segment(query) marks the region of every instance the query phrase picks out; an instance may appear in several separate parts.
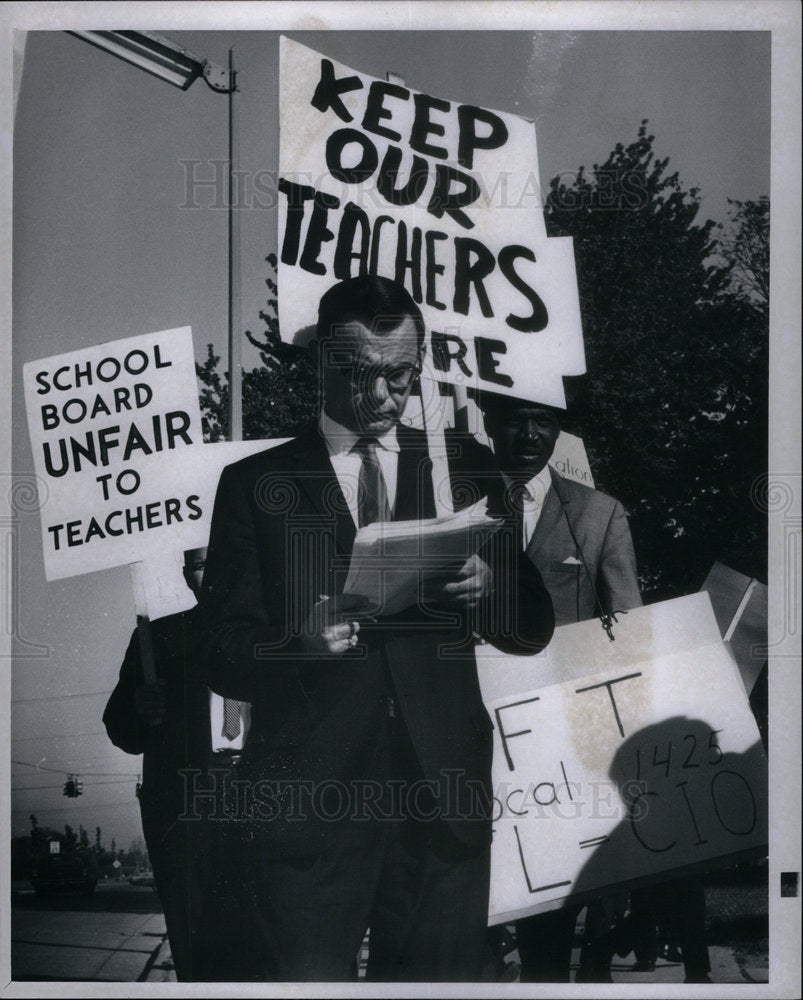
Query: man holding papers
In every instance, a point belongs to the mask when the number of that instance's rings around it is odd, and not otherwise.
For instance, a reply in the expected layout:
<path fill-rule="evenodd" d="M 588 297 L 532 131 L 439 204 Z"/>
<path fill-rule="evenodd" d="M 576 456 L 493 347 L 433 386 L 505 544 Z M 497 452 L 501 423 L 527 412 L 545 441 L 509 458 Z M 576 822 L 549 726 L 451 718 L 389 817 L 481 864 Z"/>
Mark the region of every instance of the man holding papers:
<path fill-rule="evenodd" d="M 463 548 L 439 565 L 415 549 L 423 568 L 411 605 L 399 609 L 343 593 L 357 529 L 370 524 L 434 519 L 436 492 L 450 487 L 434 480 L 425 434 L 399 423 L 421 369 L 425 331 L 419 310 L 404 288 L 384 278 L 363 276 L 331 287 L 320 302 L 317 347 L 323 402 L 318 424 L 284 446 L 252 456 L 224 470 L 215 504 L 202 609 L 207 627 L 206 677 L 217 692 L 252 702 L 252 731 L 241 763 L 238 813 L 252 841 L 241 862 L 251 867 L 264 923 L 267 974 L 271 979 L 333 981 L 356 978 L 356 954 L 370 926 L 370 980 L 473 980 L 481 976 L 489 881 L 491 725 L 480 696 L 473 652 L 474 634 L 481 634 L 509 653 L 533 654 L 549 642 L 553 627 L 552 605 L 534 566 L 519 556 L 503 525 L 483 543 L 467 528 Z M 480 493 L 453 488 L 456 507 L 465 506 Z"/>

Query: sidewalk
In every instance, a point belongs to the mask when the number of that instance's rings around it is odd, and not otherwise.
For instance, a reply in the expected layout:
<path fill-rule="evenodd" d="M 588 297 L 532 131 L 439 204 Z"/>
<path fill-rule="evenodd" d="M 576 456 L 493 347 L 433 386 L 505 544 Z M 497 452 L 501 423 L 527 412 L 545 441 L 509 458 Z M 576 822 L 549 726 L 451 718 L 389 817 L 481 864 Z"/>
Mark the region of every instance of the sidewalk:
<path fill-rule="evenodd" d="M 636 955 L 632 953 L 623 959 L 614 958 L 611 968 L 613 982 L 634 985 L 645 983 L 684 983 L 684 969 L 682 963 L 657 960 L 654 972 L 633 972 L 632 968 L 636 960 Z M 715 946 L 710 946 L 709 953 L 711 968 L 710 977 L 713 983 L 743 983 L 747 981 L 742 975 L 740 968 L 730 948 Z"/>
<path fill-rule="evenodd" d="M 768 983 L 768 966 L 741 967 L 735 957 L 733 950 L 727 947 L 713 946 L 709 948 L 712 982 L 716 984 L 733 983 Z M 633 953 L 622 959 L 615 959 L 611 967 L 612 982 L 633 985 L 644 983 L 684 983 L 684 972 L 682 964 L 658 960 L 654 972 L 633 972 L 632 967 L 636 960 Z M 176 982 L 169 943 L 166 938 L 161 947 L 153 956 L 147 973 L 140 981 L 153 983 Z M 573 952 L 572 981 L 576 972 L 579 959 L 579 948 Z M 514 951 L 508 958 L 514 961 L 518 956 Z"/>
<path fill-rule="evenodd" d="M 139 982 L 158 983 L 177 982 L 171 954 L 169 941 L 166 934 L 160 945 L 154 950 L 138 980 Z"/>

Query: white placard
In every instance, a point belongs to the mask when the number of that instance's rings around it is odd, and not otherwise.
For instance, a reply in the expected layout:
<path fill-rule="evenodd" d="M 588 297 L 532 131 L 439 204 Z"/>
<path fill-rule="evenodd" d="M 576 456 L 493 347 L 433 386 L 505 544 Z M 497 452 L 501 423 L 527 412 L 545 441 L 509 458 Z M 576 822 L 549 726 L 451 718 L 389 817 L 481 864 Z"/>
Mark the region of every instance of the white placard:
<path fill-rule="evenodd" d="M 570 238 L 546 238 L 538 176 L 534 123 L 519 117 L 431 96 L 361 74 L 285 37 L 281 38 L 279 315 L 282 338 L 290 341 L 298 330 L 315 324 L 320 296 L 337 281 L 363 273 L 376 273 L 402 282 L 420 305 L 428 328 L 435 373 L 438 380 L 565 406 L 561 376 L 583 373 L 585 365 L 572 242 Z"/>
<path fill-rule="evenodd" d="M 53 580 L 138 561 L 148 549 L 158 549 L 178 527 L 190 525 L 204 516 L 195 490 L 181 488 L 172 475 L 183 455 L 203 442 L 191 329 L 184 327 L 114 341 L 25 364 L 23 372 L 27 413 L 36 474 L 43 485 L 40 498 L 46 579 Z"/>
<path fill-rule="evenodd" d="M 610 643 L 597 619 L 559 628 L 546 652 L 537 657 L 508 657 L 489 647 L 479 648 L 478 663 L 484 699 L 494 722 L 494 819 L 490 915 L 492 924 L 556 907 L 569 896 L 584 898 L 704 864 L 716 867 L 767 844 L 767 762 L 733 657 L 720 637 L 707 594 L 698 594 L 629 611 L 614 627 L 615 641 Z"/>
<path fill-rule="evenodd" d="M 580 437 L 561 430 L 552 455 L 548 464 L 563 476 L 594 489 L 594 480 L 583 441 Z"/>

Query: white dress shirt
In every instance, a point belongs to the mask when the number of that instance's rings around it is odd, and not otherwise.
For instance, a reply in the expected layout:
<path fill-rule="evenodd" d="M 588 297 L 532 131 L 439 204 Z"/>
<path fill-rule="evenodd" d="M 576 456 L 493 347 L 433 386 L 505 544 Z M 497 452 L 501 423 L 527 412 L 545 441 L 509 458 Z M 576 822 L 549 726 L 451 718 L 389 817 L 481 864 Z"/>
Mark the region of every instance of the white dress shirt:
<path fill-rule="evenodd" d="M 535 531 L 547 493 L 551 486 L 551 474 L 548 464 L 524 485 L 524 491 L 522 500 L 523 516 L 523 548 L 526 549 Z M 503 478 L 507 486 L 513 486 L 513 481 L 503 473 Z"/>
<path fill-rule="evenodd" d="M 359 527 L 358 502 L 358 486 L 362 460 L 361 455 L 353 450 L 361 435 L 344 427 L 335 421 L 322 409 L 319 420 L 319 429 L 326 444 L 331 462 L 355 524 Z M 398 458 L 400 447 L 397 439 L 396 428 L 394 427 L 382 436 L 376 436 L 377 445 L 376 454 L 385 481 L 388 504 L 391 512 L 394 510 L 397 490 L 397 474 Z"/>

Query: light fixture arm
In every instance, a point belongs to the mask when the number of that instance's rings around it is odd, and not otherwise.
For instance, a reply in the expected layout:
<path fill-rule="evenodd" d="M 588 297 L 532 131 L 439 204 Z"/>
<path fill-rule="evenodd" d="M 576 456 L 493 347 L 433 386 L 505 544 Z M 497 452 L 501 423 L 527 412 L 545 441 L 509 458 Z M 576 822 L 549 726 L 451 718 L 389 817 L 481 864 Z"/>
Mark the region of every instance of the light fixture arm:
<path fill-rule="evenodd" d="M 149 31 L 69 31 L 69 33 L 186 91 L 201 74 L 212 91 L 223 93 L 231 93 L 236 90 L 234 75 L 230 70 L 211 62 L 164 36 Z"/>
<path fill-rule="evenodd" d="M 205 60 L 204 59 L 202 73 L 203 78 L 211 90 L 222 93 L 232 93 L 237 91 L 236 80 L 236 74 L 226 68 Z"/>

